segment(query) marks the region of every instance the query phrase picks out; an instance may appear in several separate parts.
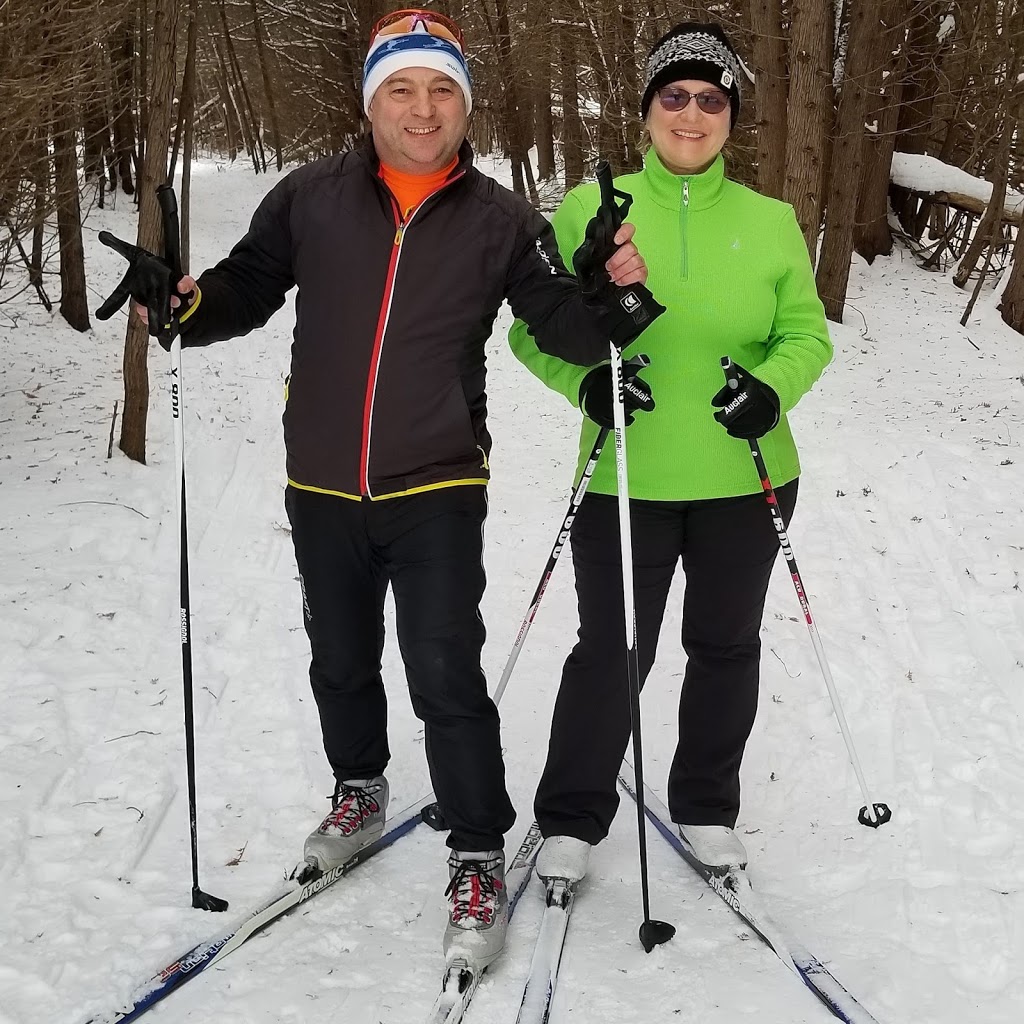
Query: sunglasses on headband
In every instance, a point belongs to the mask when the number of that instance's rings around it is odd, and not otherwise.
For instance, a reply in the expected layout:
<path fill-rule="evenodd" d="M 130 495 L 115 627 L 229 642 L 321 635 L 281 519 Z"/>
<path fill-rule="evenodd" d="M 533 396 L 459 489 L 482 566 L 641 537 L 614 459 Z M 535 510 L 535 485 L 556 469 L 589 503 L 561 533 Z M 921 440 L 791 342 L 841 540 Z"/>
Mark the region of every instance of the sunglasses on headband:
<path fill-rule="evenodd" d="M 460 49 L 464 48 L 464 37 L 462 31 L 454 21 L 444 15 L 434 11 L 422 9 L 401 9 L 384 16 L 374 25 L 371 35 L 371 41 L 379 36 L 398 35 L 414 32 L 421 25 L 430 35 L 450 40 L 456 43 Z"/>
<path fill-rule="evenodd" d="M 657 94 L 661 107 L 668 112 L 679 112 L 687 107 L 691 99 L 695 99 L 700 109 L 704 112 L 710 114 L 718 114 L 730 106 L 729 98 L 725 93 L 716 90 L 697 93 L 691 93 L 677 86 L 668 86 L 658 90 Z"/>

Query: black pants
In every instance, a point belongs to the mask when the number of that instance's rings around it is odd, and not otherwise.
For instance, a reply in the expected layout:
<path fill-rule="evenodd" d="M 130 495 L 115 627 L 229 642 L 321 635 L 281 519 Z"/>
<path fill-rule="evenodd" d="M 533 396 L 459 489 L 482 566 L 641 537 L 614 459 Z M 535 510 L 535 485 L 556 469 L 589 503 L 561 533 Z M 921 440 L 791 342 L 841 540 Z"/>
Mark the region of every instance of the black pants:
<path fill-rule="evenodd" d="M 734 825 L 739 811 L 739 767 L 755 715 L 758 695 L 761 620 L 771 570 L 780 545 L 762 493 L 745 497 L 686 502 L 631 501 L 638 661 L 642 684 L 651 669 L 673 573 L 680 558 L 686 577 L 681 643 L 688 657 L 679 705 L 679 739 L 669 778 L 669 808 L 676 823 Z M 547 763 L 535 799 L 536 816 L 544 835 L 569 835 L 594 844 L 606 836 L 618 806 L 616 778 L 631 733 L 623 620 L 622 576 L 616 497 L 588 493 L 573 524 L 571 542 L 580 615 L 579 640 L 565 663 L 553 718 Z M 797 480 L 776 491 L 787 524 L 796 504 Z"/>
<path fill-rule="evenodd" d="M 478 610 L 485 584 L 481 545 L 488 500 L 483 486 L 455 486 L 382 501 L 357 501 L 288 487 L 286 501 L 303 593 L 304 621 L 312 652 L 310 677 L 320 716 L 326 754 L 337 780 L 381 775 L 389 762 L 386 697 L 381 675 L 386 587 L 390 583 L 395 601 L 397 634 L 415 714 L 424 723 L 426 755 L 434 791 L 450 827 L 449 846 L 466 852 L 502 848 L 504 835 L 516 818 L 506 790 L 496 707 L 488 695 L 479 657 L 486 633 Z"/>

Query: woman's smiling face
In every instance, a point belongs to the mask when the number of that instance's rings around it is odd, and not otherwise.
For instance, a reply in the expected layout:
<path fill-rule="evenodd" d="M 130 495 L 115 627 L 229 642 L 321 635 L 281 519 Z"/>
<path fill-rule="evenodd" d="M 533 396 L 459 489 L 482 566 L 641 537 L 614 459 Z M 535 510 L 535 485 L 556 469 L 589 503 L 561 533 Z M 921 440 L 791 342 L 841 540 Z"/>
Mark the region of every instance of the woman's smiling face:
<path fill-rule="evenodd" d="M 647 126 L 654 148 L 665 167 L 677 175 L 691 175 L 703 172 L 714 162 L 729 135 L 731 110 L 727 95 L 720 88 L 705 81 L 695 80 L 681 80 L 662 87 L 651 103 L 647 118 Z M 716 93 L 727 98 L 724 108 L 719 113 L 707 113 L 701 109 L 695 97 L 701 93 Z M 689 93 L 693 98 L 680 110 L 666 110 L 662 102 L 662 96 L 668 97 L 682 92 Z"/>

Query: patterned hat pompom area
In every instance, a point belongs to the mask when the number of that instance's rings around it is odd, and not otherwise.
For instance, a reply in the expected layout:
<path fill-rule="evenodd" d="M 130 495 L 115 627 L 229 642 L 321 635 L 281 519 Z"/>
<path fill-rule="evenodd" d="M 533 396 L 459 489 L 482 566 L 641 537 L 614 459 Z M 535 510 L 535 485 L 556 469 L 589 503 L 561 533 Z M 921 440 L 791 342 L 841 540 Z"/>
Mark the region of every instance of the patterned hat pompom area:
<path fill-rule="evenodd" d="M 675 81 L 688 80 L 705 81 L 720 88 L 728 94 L 730 102 L 730 127 L 734 127 L 739 114 L 741 98 L 740 80 L 747 73 L 723 29 L 715 23 L 686 22 L 675 26 L 654 45 L 647 59 L 645 88 L 641 106 L 641 116 L 646 118 L 654 97 L 658 90 Z"/>

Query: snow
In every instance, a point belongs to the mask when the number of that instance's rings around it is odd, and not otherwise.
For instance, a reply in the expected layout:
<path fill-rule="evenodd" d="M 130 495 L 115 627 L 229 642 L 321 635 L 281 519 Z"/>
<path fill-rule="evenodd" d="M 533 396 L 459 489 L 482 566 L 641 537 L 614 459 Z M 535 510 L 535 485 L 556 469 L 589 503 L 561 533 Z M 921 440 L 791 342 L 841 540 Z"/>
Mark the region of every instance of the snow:
<path fill-rule="evenodd" d="M 266 897 L 294 863 L 331 790 L 308 683 L 299 591 L 284 512 L 280 411 L 293 315 L 285 309 L 251 338 L 184 354 L 198 772 L 200 884 L 232 905 L 223 917 L 191 910 L 177 615 L 175 494 L 166 355 L 154 344 L 148 466 L 106 455 L 113 401 L 121 398 L 122 318 L 79 336 L 24 296 L 0 307 L 5 362 L 0 370 L 0 604 L 5 637 L 0 705 L 0 850 L 0 1022 L 74 1024 L 125 1002 L 138 982 Z M 737 832 L 749 851 L 751 879 L 777 921 L 822 960 L 883 1024 L 1016 1024 L 1024 1015 L 1024 618 L 1022 512 L 1024 362 L 1020 340 L 983 300 L 966 329 L 957 323 L 968 296 L 898 253 L 853 269 L 847 325 L 835 328 L 837 359 L 792 416 L 805 468 L 791 539 L 870 786 L 894 810 L 891 824 L 875 832 L 855 823 L 862 801 L 790 582 L 780 565 L 766 610 L 761 711 L 743 764 L 744 804 Z M 444 838 L 422 827 L 161 1003 L 153 1020 L 231 1024 L 422 1022 L 437 990 L 447 874 Z M 646 956 L 635 937 L 640 920 L 634 810 L 625 801 L 608 841 L 595 850 L 572 917 L 552 1020 L 796 1024 L 828 1020 L 824 1010 L 652 831 L 648 837 L 653 916 L 677 925 L 676 939 Z M 570 488 L 577 414 L 517 365 L 503 341 L 511 314 L 502 311 L 489 354 L 494 474 L 487 539 L 486 670 L 496 682 L 564 512 Z M 573 643 L 576 620 L 570 560 L 560 562 L 502 705 L 508 777 L 520 820 L 507 845 L 514 850 L 528 824 L 561 664 Z M 207 161 L 194 169 L 193 266 L 208 266 L 240 236 L 258 199 L 278 178 Z M 646 779 L 664 798 L 683 662 L 678 645 L 679 580 L 644 703 Z M 411 713 L 392 629 L 384 661 L 390 707 L 392 808 L 402 809 L 427 790 L 421 727 Z M 513 920 L 507 952 L 482 983 L 468 1021 L 513 1021 L 542 904 L 535 882 Z M 120 260 L 94 239 L 100 227 L 134 238 L 134 218 L 123 196 L 116 210 L 93 211 L 85 240 L 94 308 L 121 276 Z"/>
<path fill-rule="evenodd" d="M 937 34 L 937 40 L 941 42 L 945 41 L 950 34 L 955 31 L 956 25 L 956 19 L 954 14 L 950 13 L 946 13 L 941 17 Z"/>
<path fill-rule="evenodd" d="M 970 196 L 985 204 L 990 201 L 993 187 L 991 182 L 973 175 L 968 172 L 929 156 L 917 154 L 895 153 L 892 160 L 891 179 L 895 184 L 919 192 L 929 194 L 939 192 L 959 193 Z M 1016 215 L 1024 214 L 1024 194 L 1008 187 L 1005 202 L 1006 212 Z"/>

